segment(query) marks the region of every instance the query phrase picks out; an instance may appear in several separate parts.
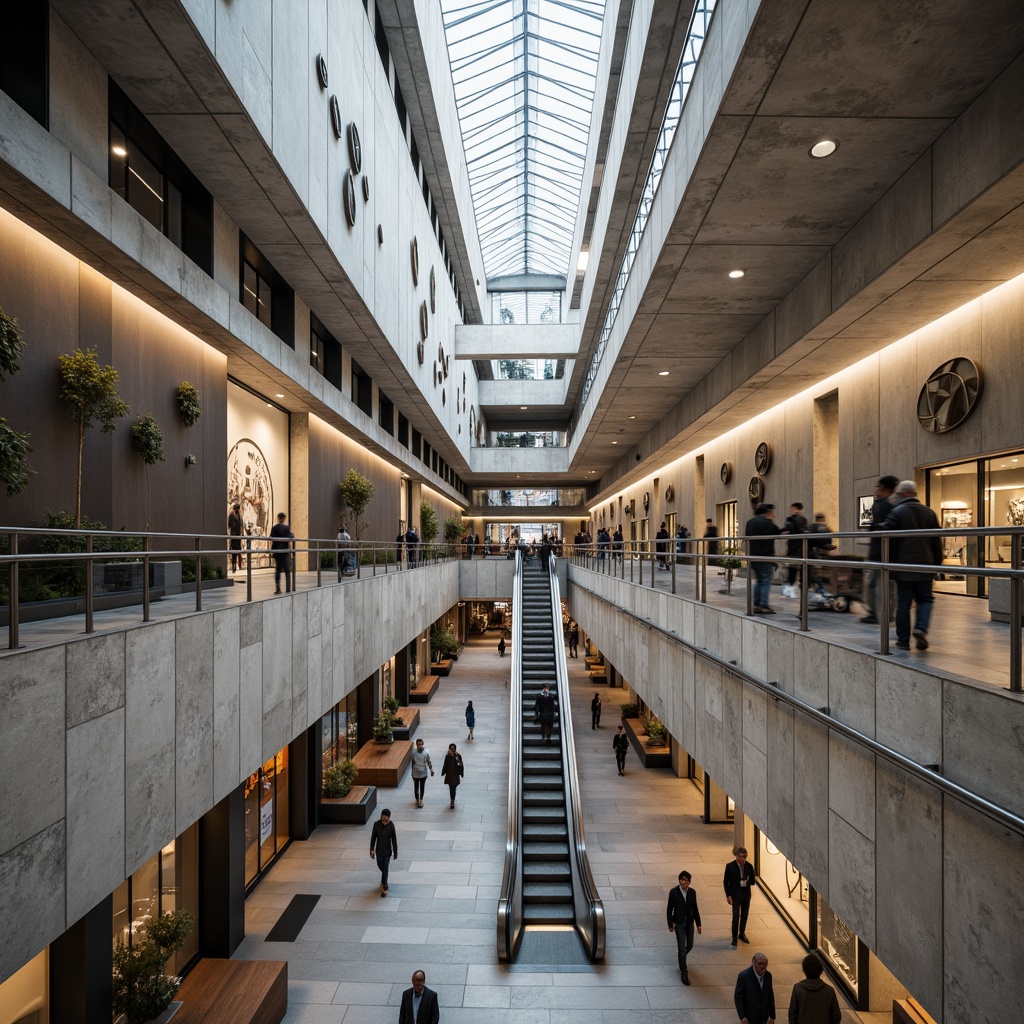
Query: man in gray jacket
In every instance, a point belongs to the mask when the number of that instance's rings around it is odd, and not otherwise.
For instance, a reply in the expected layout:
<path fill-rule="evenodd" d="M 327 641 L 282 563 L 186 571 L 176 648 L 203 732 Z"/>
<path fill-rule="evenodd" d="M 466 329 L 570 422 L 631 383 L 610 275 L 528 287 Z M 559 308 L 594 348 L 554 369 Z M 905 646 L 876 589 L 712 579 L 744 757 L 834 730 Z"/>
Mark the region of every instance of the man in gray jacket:
<path fill-rule="evenodd" d="M 915 531 L 940 529 L 938 519 L 934 511 L 918 501 L 916 484 L 910 480 L 900 482 L 895 492 L 896 503 L 885 520 L 882 529 L 908 531 L 907 537 L 891 537 L 889 544 L 889 562 L 911 565 L 940 565 L 943 558 L 941 540 L 937 535 L 921 536 Z M 896 648 L 909 650 L 911 633 L 910 612 L 911 603 L 917 604 L 913 635 L 918 650 L 926 650 L 929 645 L 927 634 L 933 604 L 932 585 L 934 574 L 894 569 L 891 573 L 897 588 L 896 632 L 897 636 Z"/>
<path fill-rule="evenodd" d="M 820 980 L 823 969 L 821 961 L 813 954 L 809 954 L 803 960 L 801 964 L 805 979 L 795 984 L 791 996 L 788 1013 L 789 1024 L 840 1024 L 842 1015 L 834 988 Z"/>

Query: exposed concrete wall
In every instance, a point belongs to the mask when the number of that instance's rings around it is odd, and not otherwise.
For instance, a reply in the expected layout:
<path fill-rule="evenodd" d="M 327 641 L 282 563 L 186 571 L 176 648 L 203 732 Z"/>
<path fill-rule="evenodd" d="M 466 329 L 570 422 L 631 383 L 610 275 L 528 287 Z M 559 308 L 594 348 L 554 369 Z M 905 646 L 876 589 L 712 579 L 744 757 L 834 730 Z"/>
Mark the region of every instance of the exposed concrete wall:
<path fill-rule="evenodd" d="M 0 659 L 0 906 L 4 920 L 20 922 L 0 936 L 0 979 L 9 975 L 112 891 L 131 872 L 192 823 L 374 671 L 457 601 L 459 571 L 453 563 L 287 595 L 266 601 L 81 639 L 64 645 L 8 654 Z"/>
<path fill-rule="evenodd" d="M 944 776 L 1021 815 L 1024 799 L 1005 765 L 1020 763 L 1024 700 L 898 666 L 833 644 L 570 567 L 570 605 L 575 618 L 674 736 L 711 774 L 938 1021 L 997 1020 L 1003 1013 L 1005 992 L 1024 966 L 1024 958 L 1009 933 L 1024 912 L 1024 896 L 999 876 L 1024 856 L 1024 840 L 801 714 L 775 701 L 763 690 L 722 672 L 644 622 L 673 633 L 817 708 L 829 707 L 831 716 L 921 764 L 940 763 Z"/>

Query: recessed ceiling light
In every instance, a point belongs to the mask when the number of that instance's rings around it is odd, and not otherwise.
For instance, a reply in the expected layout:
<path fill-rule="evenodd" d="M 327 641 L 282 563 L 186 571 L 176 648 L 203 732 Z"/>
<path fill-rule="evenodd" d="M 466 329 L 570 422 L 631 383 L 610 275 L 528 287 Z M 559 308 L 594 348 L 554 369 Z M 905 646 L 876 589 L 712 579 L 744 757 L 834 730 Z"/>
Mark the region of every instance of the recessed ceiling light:
<path fill-rule="evenodd" d="M 1013 463 L 1017 463 L 1018 461 L 1019 460 L 1015 458 L 1010 460 Z"/>
<path fill-rule="evenodd" d="M 658 375 L 664 377 L 669 375 L 670 371 L 659 371 Z"/>
<path fill-rule="evenodd" d="M 635 415 L 631 415 L 627 418 L 630 420 L 635 420 L 636 418 L 636 416 Z"/>
<path fill-rule="evenodd" d="M 125 147 L 121 145 L 112 145 L 112 152 L 117 156 L 122 158 L 127 156 L 127 151 Z"/>
<path fill-rule="evenodd" d="M 283 398 L 286 396 L 282 393 L 278 393 L 274 396 L 277 398 Z"/>
<path fill-rule="evenodd" d="M 581 274 L 585 272 L 588 266 L 589 260 L 589 250 L 581 250 L 578 258 L 577 267 L 577 272 Z"/>
<path fill-rule="evenodd" d="M 811 147 L 809 151 L 810 155 L 815 158 L 823 158 L 831 155 L 837 148 L 837 143 L 830 139 L 822 139 Z"/>
<path fill-rule="evenodd" d="M 745 277 L 745 271 L 741 269 L 735 269 L 728 272 L 728 277 L 732 279 L 739 279 Z"/>
<path fill-rule="evenodd" d="M 618 441 L 617 440 L 613 440 L 611 443 L 614 445 L 617 445 L 618 443 Z"/>
<path fill-rule="evenodd" d="M 522 405 L 524 406 L 520 406 L 520 410 L 522 411 L 526 411 L 528 408 L 528 406 Z"/>

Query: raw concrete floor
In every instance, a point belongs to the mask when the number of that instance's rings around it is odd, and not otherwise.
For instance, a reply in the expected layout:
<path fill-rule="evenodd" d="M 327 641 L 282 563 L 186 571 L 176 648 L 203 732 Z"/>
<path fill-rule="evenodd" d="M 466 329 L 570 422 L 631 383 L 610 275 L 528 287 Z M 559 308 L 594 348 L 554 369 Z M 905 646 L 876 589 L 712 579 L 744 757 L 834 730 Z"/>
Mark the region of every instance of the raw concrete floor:
<path fill-rule="evenodd" d="M 246 903 L 246 937 L 235 957 L 289 960 L 289 1024 L 376 1024 L 396 1020 L 401 996 L 415 969 L 422 968 L 439 996 L 442 1024 L 473 1024 L 485 1018 L 496 1024 L 622 1024 L 633 1017 L 655 1024 L 735 1024 L 732 997 L 735 978 L 758 949 L 769 955 L 781 1021 L 805 951 L 762 894 L 755 892 L 748 929 L 753 944 L 733 950 L 729 942 L 729 911 L 721 891 L 722 871 L 732 845 L 733 827 L 700 823 L 701 796 L 693 785 L 664 769 L 644 771 L 631 752 L 624 779 L 617 776 L 610 743 L 623 690 L 604 691 L 605 711 L 600 731 L 590 730 L 589 702 L 593 691 L 578 661 L 570 661 L 572 709 L 584 802 L 588 851 L 609 924 L 605 964 L 570 967 L 504 966 L 496 962 L 495 915 L 505 847 L 510 659 L 498 659 L 490 638 L 470 643 L 430 704 L 422 708 L 420 730 L 438 770 L 448 742 L 456 742 L 465 759 L 466 774 L 454 812 L 439 776 L 428 781 L 424 809 L 415 809 L 409 775 L 397 790 L 378 790 L 378 808 L 390 807 L 398 831 L 399 857 L 391 867 L 389 897 L 378 896 L 379 873 L 368 855 L 370 826 L 321 826 L 308 841 L 293 843 Z M 692 871 L 702 910 L 703 929 L 689 958 L 690 988 L 679 984 L 674 937 L 665 928 L 665 896 L 683 867 Z M 295 943 L 267 943 L 263 939 L 293 894 L 321 893 L 321 900 Z M 478 711 L 474 742 L 468 742 L 462 713 L 469 698 Z M 855 1014 L 841 997 L 846 1022 L 882 1021 L 883 1015 Z"/>

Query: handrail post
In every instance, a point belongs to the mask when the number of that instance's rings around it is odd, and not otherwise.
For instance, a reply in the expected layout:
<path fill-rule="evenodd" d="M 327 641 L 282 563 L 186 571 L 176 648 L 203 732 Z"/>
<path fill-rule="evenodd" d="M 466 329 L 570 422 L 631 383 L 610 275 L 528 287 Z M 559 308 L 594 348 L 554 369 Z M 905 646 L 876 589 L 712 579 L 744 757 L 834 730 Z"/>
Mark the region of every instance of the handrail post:
<path fill-rule="evenodd" d="M 93 537 L 90 533 L 86 539 L 86 559 L 85 630 L 86 634 L 94 633 L 94 564 L 91 556 L 93 551 Z"/>
<path fill-rule="evenodd" d="M 20 614 L 19 585 L 18 536 L 16 532 L 10 535 L 10 554 L 16 558 L 10 563 L 9 586 L 9 649 L 16 649 L 19 645 L 19 618 Z"/>
<path fill-rule="evenodd" d="M 673 550 L 671 561 L 671 592 L 674 596 L 676 593 L 676 581 L 677 563 L 679 555 L 677 550 Z M 678 542 L 671 542 L 674 549 L 678 549 Z"/>
<path fill-rule="evenodd" d="M 195 563 L 196 608 L 197 613 L 202 610 L 201 587 L 202 582 L 201 577 L 201 538 L 196 537 L 195 540 L 195 548 L 196 552 Z"/>
<path fill-rule="evenodd" d="M 252 568 L 251 559 L 252 555 L 251 540 L 251 536 L 248 536 L 246 546 L 246 599 L 247 603 L 252 603 Z"/>
<path fill-rule="evenodd" d="M 1017 693 L 1022 692 L 1022 646 L 1021 615 L 1024 610 L 1022 598 L 1024 583 L 1018 575 L 1010 579 L 1010 691 Z M 1020 533 L 1014 533 L 1011 537 L 1011 566 L 1016 571 L 1020 571 L 1022 558 L 1021 545 L 1022 538 Z"/>
<path fill-rule="evenodd" d="M 143 622 L 150 622 L 150 590 L 149 577 L 150 559 L 149 555 L 150 545 L 150 539 L 148 535 L 143 538 Z"/>
<path fill-rule="evenodd" d="M 700 591 L 699 600 L 703 603 L 707 604 L 707 579 L 708 557 L 708 545 L 702 542 L 700 568 L 700 581 L 699 585 Z"/>
<path fill-rule="evenodd" d="M 318 538 L 315 543 L 316 570 L 317 588 L 321 588 L 322 584 L 322 578 L 320 541 Z"/>
<path fill-rule="evenodd" d="M 372 549 L 372 574 L 375 578 L 376 574 L 376 553 L 377 549 L 375 544 Z"/>
<path fill-rule="evenodd" d="M 811 567 L 808 563 L 808 544 L 807 535 L 804 534 L 801 541 L 801 547 L 803 563 L 801 574 L 800 605 L 801 631 L 809 631 L 808 614 L 808 598 L 811 579 Z"/>
<path fill-rule="evenodd" d="M 746 593 L 747 615 L 753 615 L 752 577 L 754 570 L 754 564 L 750 562 L 749 553 L 749 542 L 747 542 L 746 578 Z"/>
<path fill-rule="evenodd" d="M 879 610 L 878 614 L 880 634 L 880 653 L 887 656 L 890 652 L 889 648 L 890 595 L 889 568 L 879 569 L 880 577 Z M 889 562 L 889 548 L 890 536 L 881 537 L 881 560 L 884 564 Z"/>

